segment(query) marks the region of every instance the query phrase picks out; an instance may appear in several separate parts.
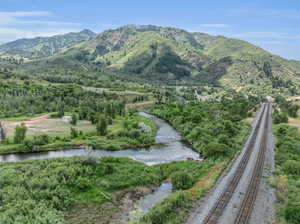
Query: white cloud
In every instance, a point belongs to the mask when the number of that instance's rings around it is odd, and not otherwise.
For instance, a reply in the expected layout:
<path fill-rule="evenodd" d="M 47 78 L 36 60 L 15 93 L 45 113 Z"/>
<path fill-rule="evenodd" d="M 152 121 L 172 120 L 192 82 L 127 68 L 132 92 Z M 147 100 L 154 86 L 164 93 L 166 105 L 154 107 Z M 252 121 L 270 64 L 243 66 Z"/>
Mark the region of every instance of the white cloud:
<path fill-rule="evenodd" d="M 67 33 L 72 32 L 77 32 L 81 30 L 73 29 L 58 29 L 52 30 L 54 29 L 48 29 L 41 31 L 33 31 L 21 29 L 7 28 L 0 28 L 0 42 L 6 42 L 11 41 L 22 38 L 44 37 L 47 37 L 55 35 Z"/>
<path fill-rule="evenodd" d="M 275 17 L 280 19 L 285 18 L 291 18 L 293 19 L 300 18 L 300 11 L 296 10 L 287 10 L 267 9 L 259 9 L 251 8 L 249 9 L 233 9 L 228 11 L 227 14 L 227 15 L 232 16 L 253 16 L 254 18 L 258 16 L 261 17 Z"/>
<path fill-rule="evenodd" d="M 244 33 L 232 34 L 231 37 L 240 38 L 265 38 L 282 39 L 300 39 L 300 35 L 296 34 L 292 34 L 276 32 L 246 32 Z"/>
<path fill-rule="evenodd" d="M 60 21 L 50 21 L 46 19 L 52 15 L 52 13 L 48 11 L 24 11 L 6 12 L 0 11 L 0 42 L 6 42 L 11 41 L 22 38 L 30 38 L 38 36 L 44 37 L 49 36 L 71 32 L 76 32 L 80 30 L 81 23 L 70 22 Z"/>
<path fill-rule="evenodd" d="M 50 21 L 40 21 L 31 20 L 27 21 L 18 21 L 17 24 L 24 25 L 38 25 L 55 26 L 79 26 L 83 25 L 80 23 L 66 22 Z"/>
<path fill-rule="evenodd" d="M 48 16 L 52 14 L 48 11 L 22 11 L 6 12 L 0 11 L 0 16 L 7 17 L 29 17 L 44 16 Z"/>
<path fill-rule="evenodd" d="M 4 26 L 29 25 L 35 25 L 56 26 L 78 26 L 83 25 L 79 23 L 67 22 L 66 22 L 42 20 L 27 20 L 28 18 L 37 17 L 47 17 L 53 14 L 47 11 L 26 11 L 6 12 L 1 12 L 0 10 L 0 25 Z"/>
<path fill-rule="evenodd" d="M 209 28 L 226 28 L 230 27 L 230 25 L 224 24 L 202 24 L 199 26 Z"/>

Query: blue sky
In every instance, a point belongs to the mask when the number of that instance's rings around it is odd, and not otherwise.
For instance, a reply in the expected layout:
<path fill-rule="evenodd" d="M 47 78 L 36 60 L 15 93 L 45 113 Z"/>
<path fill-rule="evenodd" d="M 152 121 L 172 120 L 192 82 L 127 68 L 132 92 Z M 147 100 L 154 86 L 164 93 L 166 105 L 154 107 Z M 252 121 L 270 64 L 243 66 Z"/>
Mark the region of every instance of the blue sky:
<path fill-rule="evenodd" d="M 128 24 L 149 24 L 178 27 L 191 31 L 203 32 L 246 40 L 263 48 L 275 54 L 291 59 L 296 59 L 300 60 L 300 1 L 292 0 L 225 0 L 211 0 L 207 1 L 195 0 L 151 0 L 147 1 L 135 0 L 104 1 L 98 0 L 1 0 L 0 9 L 0 43 L 11 41 L 22 37 L 47 36 L 80 30 L 86 28 L 92 29 L 93 31 L 98 32 Z"/>

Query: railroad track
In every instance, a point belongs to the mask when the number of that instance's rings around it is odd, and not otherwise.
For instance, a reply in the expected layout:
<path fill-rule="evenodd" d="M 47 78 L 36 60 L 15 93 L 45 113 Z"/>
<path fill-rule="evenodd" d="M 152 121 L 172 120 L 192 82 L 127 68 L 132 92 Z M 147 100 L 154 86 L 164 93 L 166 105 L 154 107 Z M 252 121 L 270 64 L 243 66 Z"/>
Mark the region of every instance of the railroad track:
<path fill-rule="evenodd" d="M 267 117 L 265 123 L 264 130 L 261 142 L 260 144 L 258 157 L 255 166 L 253 173 L 244 198 L 240 209 L 234 223 L 237 224 L 248 224 L 254 207 L 256 197 L 257 197 L 261 179 L 263 174 L 263 169 L 265 160 L 265 156 L 267 149 L 267 144 L 268 132 L 267 132 L 269 125 L 269 121 L 268 117 L 270 110 L 270 104 L 268 104 L 267 113 Z"/>
<path fill-rule="evenodd" d="M 264 115 L 265 115 L 266 107 L 268 107 L 267 103 L 263 104 L 263 108 L 258 121 L 256 125 L 252 135 L 250 141 L 242 158 L 240 162 L 234 175 L 228 185 L 227 185 L 215 204 L 209 212 L 209 213 L 205 218 L 203 224 L 217 224 L 220 217 L 222 216 L 223 212 L 228 204 L 234 193 L 244 172 L 247 165 L 251 156 L 253 149 L 255 145 L 256 139 L 260 129 Z"/>

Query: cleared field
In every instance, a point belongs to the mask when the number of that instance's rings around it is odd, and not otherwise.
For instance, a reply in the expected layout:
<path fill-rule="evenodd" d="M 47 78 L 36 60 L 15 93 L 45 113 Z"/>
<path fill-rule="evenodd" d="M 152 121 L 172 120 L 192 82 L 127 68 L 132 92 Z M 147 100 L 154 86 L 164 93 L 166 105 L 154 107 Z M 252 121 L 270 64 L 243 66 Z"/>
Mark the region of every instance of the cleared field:
<path fill-rule="evenodd" d="M 58 136 L 69 135 L 70 131 L 70 128 L 73 127 L 77 129 L 77 130 L 86 131 L 93 131 L 95 130 L 95 126 L 94 126 L 88 121 L 78 121 L 77 125 L 75 126 L 63 121 L 62 119 L 48 119 L 49 118 L 45 117 L 42 119 L 33 120 L 20 122 L 6 121 L 4 121 L 5 128 L 7 132 L 8 137 L 14 137 L 15 127 L 18 125 L 24 122 L 28 129 L 27 132 L 27 136 L 33 136 L 37 135 L 46 134 L 52 136 Z"/>

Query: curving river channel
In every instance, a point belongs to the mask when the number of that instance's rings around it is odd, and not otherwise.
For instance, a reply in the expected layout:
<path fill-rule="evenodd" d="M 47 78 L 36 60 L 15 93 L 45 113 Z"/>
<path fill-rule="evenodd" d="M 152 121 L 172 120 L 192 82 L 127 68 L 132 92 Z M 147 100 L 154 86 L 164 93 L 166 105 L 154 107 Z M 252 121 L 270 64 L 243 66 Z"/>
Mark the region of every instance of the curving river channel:
<path fill-rule="evenodd" d="M 98 156 L 128 157 L 140 162 L 142 162 L 148 165 L 153 165 L 163 163 L 168 163 L 168 162 L 185 160 L 189 159 L 200 160 L 199 154 L 195 152 L 190 148 L 181 142 L 181 137 L 179 133 L 171 126 L 164 121 L 153 115 L 148 114 L 144 112 L 140 112 L 141 115 L 150 118 L 154 121 L 158 128 L 157 135 L 155 140 L 157 144 L 147 149 L 143 148 L 139 149 L 129 149 L 117 151 L 112 151 L 101 149 L 95 149 L 94 154 Z M 16 154 L 0 155 L 0 162 L 17 162 L 21 161 L 30 160 L 52 158 L 57 158 L 77 156 L 86 155 L 86 149 L 67 149 L 69 150 L 49 151 L 45 152 L 29 153 L 20 153 Z"/>

